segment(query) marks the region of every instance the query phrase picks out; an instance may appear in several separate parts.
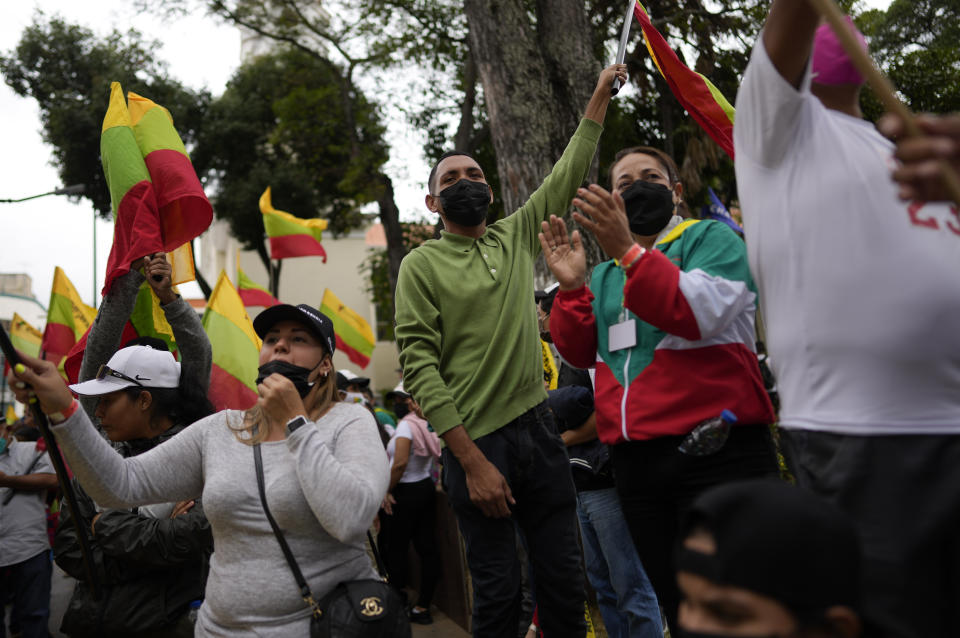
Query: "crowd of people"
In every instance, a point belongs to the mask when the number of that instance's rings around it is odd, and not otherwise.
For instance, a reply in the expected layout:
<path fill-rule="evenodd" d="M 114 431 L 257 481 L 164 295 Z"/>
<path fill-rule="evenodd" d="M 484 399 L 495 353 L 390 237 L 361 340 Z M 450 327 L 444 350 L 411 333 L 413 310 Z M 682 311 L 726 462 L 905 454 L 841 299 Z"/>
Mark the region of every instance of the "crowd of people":
<path fill-rule="evenodd" d="M 604 68 L 579 126 L 552 171 L 523 207 L 495 224 L 485 222 L 494 195 L 476 158 L 458 150 L 444 154 L 429 174 L 425 206 L 443 221 L 443 233 L 406 255 L 397 281 L 395 329 L 403 380 L 378 406 L 368 379 L 332 366 L 336 342 L 332 320 L 311 306 L 275 305 L 258 314 L 252 325 L 262 340 L 255 407 L 215 413 L 207 399 L 212 353 L 197 316 L 172 289 L 164 256 L 147 256 L 110 287 L 88 337 L 79 382 L 67 387 L 53 363 L 25 356 L 8 377 L 18 399 L 45 414 L 71 470 L 78 511 L 63 514 L 52 541 L 54 561 L 77 582 L 61 627 L 69 636 L 405 636 L 410 622 L 427 624 L 443 567 L 435 536 L 438 489 L 442 489 L 459 525 L 472 584 L 472 633 L 479 638 L 585 636 L 588 582 L 610 637 L 725 636 L 937 638 L 960 635 L 960 481 L 960 344 L 953 323 L 959 316 L 960 201 L 952 203 L 944 165 L 960 170 L 960 115 L 919 118 L 927 138 L 903 138 L 904 122 L 890 115 L 875 129 L 859 112 L 860 74 L 807 2 L 774 0 L 737 95 L 735 170 L 746 236 L 717 221 L 690 219 L 677 166 L 665 151 L 644 145 L 618 152 L 604 184 L 586 185 L 614 82 L 626 82 L 625 65 Z M 11 620 L 23 637 L 47 636 L 51 568 L 43 494 L 58 487 L 47 453 L 23 429 L 0 436 L 0 600 L 13 602 Z M 174 333 L 179 361 L 159 339 L 119 343 L 142 282 L 151 286 Z M 775 412 L 757 356 L 757 313 L 761 313 L 781 407 Z M 557 284 L 534 295 L 534 263 L 541 253 Z M 583 232 L 591 235 L 608 258 L 588 272 Z M 415 584 L 408 561 L 411 543 L 420 560 Z M 547 357 L 559 362 L 558 374 L 544 374 Z M 572 203 L 575 231 L 562 219 Z"/>

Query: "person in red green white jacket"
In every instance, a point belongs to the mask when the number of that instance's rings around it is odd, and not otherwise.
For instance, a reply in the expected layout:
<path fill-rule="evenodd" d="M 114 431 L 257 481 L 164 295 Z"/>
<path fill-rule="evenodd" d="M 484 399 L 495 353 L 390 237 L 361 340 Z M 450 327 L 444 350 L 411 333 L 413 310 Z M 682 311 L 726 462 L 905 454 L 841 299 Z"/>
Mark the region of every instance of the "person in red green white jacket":
<path fill-rule="evenodd" d="M 585 214 L 574 213 L 574 219 L 593 234 L 611 260 L 597 265 L 587 288 L 585 254 L 578 231 L 568 238 L 564 222 L 555 216 L 543 223 L 540 239 L 548 265 L 561 285 L 551 312 L 550 332 L 561 355 L 575 367 L 595 367 L 598 437 L 610 447 L 618 493 L 634 542 L 672 629 L 676 626 L 678 602 L 673 555 L 678 522 L 695 497 L 707 488 L 730 480 L 776 473 L 777 468 L 768 426 L 776 419 L 761 378 L 754 347 L 754 323 L 757 299 L 742 240 L 721 222 L 680 218 L 683 190 L 673 160 L 663 152 L 646 146 L 621 150 L 610 169 L 613 194 L 596 184 L 580 189 L 572 203 Z M 731 410 L 739 420 L 724 440 L 721 427 L 712 432 L 714 445 L 691 445 L 693 454 L 678 449 L 700 423 L 719 417 L 724 410 Z"/>

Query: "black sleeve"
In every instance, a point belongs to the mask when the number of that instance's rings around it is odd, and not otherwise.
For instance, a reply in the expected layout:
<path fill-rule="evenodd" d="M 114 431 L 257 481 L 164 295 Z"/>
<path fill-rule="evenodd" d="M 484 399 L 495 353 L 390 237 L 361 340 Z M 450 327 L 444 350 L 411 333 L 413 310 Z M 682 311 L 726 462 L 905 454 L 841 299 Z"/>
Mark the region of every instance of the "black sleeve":
<path fill-rule="evenodd" d="M 97 542 L 104 554 L 143 567 L 162 568 L 176 565 L 199 558 L 206 551 L 212 549 L 212 534 L 201 505 L 198 501 L 190 511 L 173 519 L 167 518 L 158 519 L 122 510 L 108 510 L 101 515 L 95 526 Z"/>

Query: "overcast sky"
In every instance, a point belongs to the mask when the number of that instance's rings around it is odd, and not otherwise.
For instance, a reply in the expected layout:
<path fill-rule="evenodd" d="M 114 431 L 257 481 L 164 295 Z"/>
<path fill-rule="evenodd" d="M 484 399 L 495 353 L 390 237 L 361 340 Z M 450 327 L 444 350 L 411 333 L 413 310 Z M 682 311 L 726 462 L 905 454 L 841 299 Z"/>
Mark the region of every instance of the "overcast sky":
<path fill-rule="evenodd" d="M 172 75 L 193 88 L 205 87 L 218 96 L 240 61 L 240 32 L 200 13 L 165 25 L 154 16 L 139 15 L 122 0 L 37 0 L 4 3 L 3 19 L 0 23 L 0 51 L 7 52 L 15 47 L 24 28 L 29 25 L 36 9 L 89 27 L 102 34 L 115 27 L 125 30 L 132 27 L 165 44 L 155 55 L 167 61 Z M 28 273 L 33 279 L 34 294 L 45 307 L 48 302 L 54 267 L 60 265 L 88 304 L 94 299 L 93 257 L 94 253 L 93 208 L 83 199 L 77 205 L 60 196 L 50 196 L 23 203 L 0 203 L 0 224 L 3 240 L 0 249 L 0 273 Z M 41 141 L 39 112 L 34 100 L 17 97 L 4 83 L 0 82 L 0 138 L 5 142 L 0 161 L 0 198 L 19 198 L 46 192 L 62 186 L 51 162 L 51 149 Z M 387 112 L 388 140 L 394 149 L 386 170 L 394 180 L 401 214 L 417 213 L 421 209 L 425 175 L 429 168 L 421 157 L 422 136 L 408 127 L 401 113 Z M 96 221 L 96 263 L 98 298 L 112 238 L 112 223 Z M 200 296 L 196 285 L 182 288 L 186 296 Z M 867 0 L 869 6 L 887 7 L 889 0 Z M 374 101 L 378 97 L 366 91 Z"/>

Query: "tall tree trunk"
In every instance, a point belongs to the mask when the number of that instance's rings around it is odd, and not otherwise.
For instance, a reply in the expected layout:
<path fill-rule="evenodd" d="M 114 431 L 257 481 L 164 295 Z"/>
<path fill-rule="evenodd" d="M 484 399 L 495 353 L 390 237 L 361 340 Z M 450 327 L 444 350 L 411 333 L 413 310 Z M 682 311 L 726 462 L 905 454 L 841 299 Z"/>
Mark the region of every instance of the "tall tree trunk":
<path fill-rule="evenodd" d="M 527 0 L 464 0 L 464 9 L 468 23 L 471 49 L 479 70 L 501 185 L 501 195 L 507 215 L 517 209 L 541 183 L 566 146 L 577 125 L 595 85 L 600 66 L 595 58 L 589 23 L 581 0 L 536 0 L 536 24 L 532 22 Z M 536 267 L 537 283 L 542 285 L 553 277 L 540 259 Z M 585 237 L 592 266 L 599 254 L 590 237 Z M 596 160 L 589 178 L 596 180 Z"/>
<path fill-rule="evenodd" d="M 395 201 L 394 191 L 391 179 L 386 175 L 381 173 L 377 177 L 382 186 L 382 191 L 378 197 L 379 213 L 380 219 L 384 229 L 387 245 L 388 267 L 388 276 L 391 292 L 391 297 L 395 296 L 398 275 L 401 262 L 406 253 L 403 237 L 403 232 L 399 220 L 399 211 Z"/>
<path fill-rule="evenodd" d="M 501 184 L 501 195 L 506 213 L 510 214 L 521 206 L 542 181 L 558 156 L 556 137 L 564 135 L 560 125 L 562 118 L 557 106 L 557 97 L 548 78 L 548 69 L 524 0 L 465 0 L 464 9 L 469 26 L 470 43 L 482 83 L 493 145 L 497 156 L 497 166 Z"/>
<path fill-rule="evenodd" d="M 476 103 L 477 93 L 476 86 L 478 78 L 478 71 L 476 62 L 468 45 L 463 75 L 463 82 L 464 98 L 460 106 L 460 119 L 453 143 L 453 149 L 467 151 L 472 148 L 474 121 L 474 110 Z"/>

